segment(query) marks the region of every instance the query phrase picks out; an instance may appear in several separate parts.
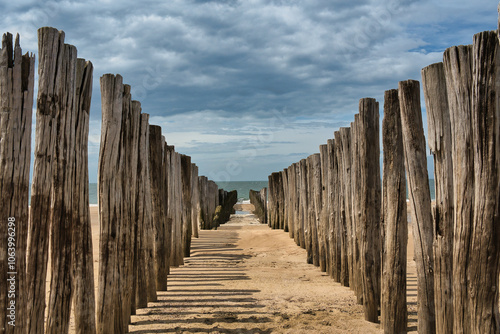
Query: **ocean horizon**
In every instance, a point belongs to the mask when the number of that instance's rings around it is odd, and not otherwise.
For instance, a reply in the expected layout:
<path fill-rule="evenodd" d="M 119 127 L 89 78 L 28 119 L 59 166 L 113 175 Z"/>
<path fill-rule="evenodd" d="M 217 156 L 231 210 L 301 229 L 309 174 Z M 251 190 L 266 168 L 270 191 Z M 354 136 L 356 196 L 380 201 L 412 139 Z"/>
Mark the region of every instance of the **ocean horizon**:
<path fill-rule="evenodd" d="M 236 190 L 238 194 L 238 202 L 241 203 L 249 200 L 249 193 L 250 189 L 258 191 L 265 187 L 268 187 L 268 181 L 215 181 L 219 188 L 227 191 L 231 191 Z M 97 194 L 97 183 L 89 183 L 89 205 L 98 205 Z M 434 179 L 429 179 L 429 183 L 430 189 L 431 200 L 435 200 L 435 183 Z M 407 192 L 407 199 L 408 197 L 408 190 Z"/>

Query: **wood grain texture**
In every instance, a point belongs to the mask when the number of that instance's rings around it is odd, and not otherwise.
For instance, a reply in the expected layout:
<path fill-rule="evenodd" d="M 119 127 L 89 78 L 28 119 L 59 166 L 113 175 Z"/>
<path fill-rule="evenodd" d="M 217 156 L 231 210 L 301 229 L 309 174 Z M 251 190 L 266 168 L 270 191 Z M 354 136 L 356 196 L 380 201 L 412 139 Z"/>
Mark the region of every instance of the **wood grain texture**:
<path fill-rule="evenodd" d="M 418 331 L 425 333 L 435 333 L 434 279 L 433 242 L 433 227 L 430 194 L 427 167 L 426 149 L 420 104 L 420 86 L 418 81 L 410 80 L 399 82 L 398 86 L 405 157 L 405 162 L 408 185 L 409 200 L 413 208 L 412 212 L 413 232 L 418 285 Z"/>
<path fill-rule="evenodd" d="M 0 52 L 0 193 L 2 204 L 0 208 L 0 234 L 5 237 L 0 240 L 0 267 L 9 270 L 3 270 L 0 274 L 0 308 L 6 311 L 11 299 L 8 296 L 7 272 L 17 272 L 15 279 L 16 297 L 15 295 L 16 312 L 15 327 L 7 323 L 13 320 L 9 317 L 10 311 L 3 312 L 0 318 L 0 332 L 5 333 L 26 333 L 27 320 L 28 284 L 26 272 L 26 263 L 29 209 L 28 205 L 29 195 L 29 173 L 31 153 L 31 133 L 34 81 L 35 57 L 27 53 L 23 56 L 18 34 L 13 45 L 13 36 L 9 33 L 5 33 L 2 39 L 2 46 Z M 8 232 L 14 232 L 8 227 L 9 217 L 13 217 L 15 221 L 15 263 L 14 268 L 10 268 L 8 258 L 11 254 L 8 250 Z"/>
<path fill-rule="evenodd" d="M 381 310 L 381 322 L 385 333 L 406 333 L 408 316 L 406 297 L 407 255 L 408 229 L 406 199 L 406 186 L 403 143 L 398 91 L 394 89 L 385 92 L 384 101 L 384 118 L 382 124 L 383 156 L 383 207 L 382 234 L 383 238 L 382 253 Z"/>
<path fill-rule="evenodd" d="M 436 206 L 434 216 L 434 277 L 436 320 L 436 333 L 453 333 L 453 295 L 452 291 L 453 277 L 453 253 L 454 219 L 452 143 L 451 124 L 445 73 L 443 63 L 436 63 L 422 69 L 422 82 L 427 112 L 428 128 L 428 143 L 434 158 L 434 170 Z"/>

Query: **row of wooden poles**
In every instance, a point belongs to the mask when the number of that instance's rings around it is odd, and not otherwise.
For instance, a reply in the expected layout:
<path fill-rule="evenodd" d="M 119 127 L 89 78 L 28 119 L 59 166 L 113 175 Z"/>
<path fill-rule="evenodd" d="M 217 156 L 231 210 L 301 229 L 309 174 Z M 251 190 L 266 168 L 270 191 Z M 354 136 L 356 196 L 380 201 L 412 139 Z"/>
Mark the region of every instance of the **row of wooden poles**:
<path fill-rule="evenodd" d="M 76 47 L 64 43 L 64 32 L 51 28 L 42 28 L 38 30 L 39 46 L 39 79 L 36 116 L 35 155 L 31 194 L 31 204 L 29 208 L 29 179 L 35 58 L 29 54 L 22 55 L 18 35 L 13 45 L 11 34 L 4 34 L 0 54 L 0 158 L 1 162 L 0 177 L 0 236 L 0 333 L 68 333 L 71 313 L 73 309 L 76 333 L 93 333 L 110 334 L 127 332 L 130 318 L 137 308 L 147 307 L 147 302 L 157 300 L 157 291 L 166 290 L 170 266 L 179 266 L 190 253 L 191 236 L 198 237 L 198 227 L 212 228 L 224 221 L 216 220 L 216 208 L 231 196 L 204 176 L 198 176 L 198 169 L 189 156 L 180 154 L 167 144 L 159 126 L 149 125 L 149 115 L 141 112 L 141 102 L 131 100 L 130 86 L 123 84 L 121 76 L 108 74 L 101 77 L 102 122 L 98 177 L 98 194 L 100 227 L 98 288 L 96 301 L 94 287 L 94 266 L 89 206 L 88 155 L 89 113 L 92 89 L 93 67 L 89 61 L 78 59 Z M 50 270 L 50 291 L 46 291 L 46 281 Z M 15 277 L 15 289 L 9 290 L 11 277 Z"/>
<path fill-rule="evenodd" d="M 383 179 L 380 172 L 379 105 L 373 98 L 362 98 L 359 103 L 359 111 L 350 127 L 340 128 L 320 151 L 269 177 L 268 221 L 270 227 L 287 231 L 296 243 L 307 250 L 307 261 L 319 267 L 343 285 L 351 288 L 364 308 L 366 321 L 379 322 L 387 333 L 403 333 L 407 331 L 407 306 L 406 299 L 408 222 L 407 217 L 406 180 L 408 187 L 418 284 L 418 333 L 500 333 L 499 317 L 500 205 L 500 85 L 500 57 L 497 32 L 484 32 L 474 35 L 473 45 L 451 47 L 444 52 L 443 62 L 431 65 L 421 70 L 428 122 L 428 142 L 434 158 L 436 206 L 432 210 L 427 168 L 426 149 L 422 119 L 419 81 L 400 81 L 397 89 L 385 91 L 382 128 L 383 154 Z"/>

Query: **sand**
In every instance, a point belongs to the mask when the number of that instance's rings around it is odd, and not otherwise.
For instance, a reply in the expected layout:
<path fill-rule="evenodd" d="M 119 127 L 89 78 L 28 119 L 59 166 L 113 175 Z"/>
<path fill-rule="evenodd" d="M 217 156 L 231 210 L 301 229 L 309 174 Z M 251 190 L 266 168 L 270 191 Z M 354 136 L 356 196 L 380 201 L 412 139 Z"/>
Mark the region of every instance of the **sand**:
<path fill-rule="evenodd" d="M 169 277 L 169 291 L 158 293 L 158 302 L 149 303 L 148 308 L 137 310 L 137 315 L 133 316 L 129 328 L 130 333 L 144 334 L 151 333 L 339 333 L 382 333 L 381 325 L 364 321 L 363 306 L 356 304 L 354 293 L 348 288 L 336 283 L 318 268 L 306 263 L 306 251 L 297 246 L 283 230 L 273 230 L 259 223 L 253 214 L 232 216 L 231 220 L 216 231 L 201 231 L 198 239 L 193 238 L 192 255 L 185 260 L 185 265 L 178 268 L 172 268 Z M 408 284 L 409 332 L 416 332 L 416 277 L 413 259 L 413 244 L 410 237 L 408 257 Z M 96 288 L 97 288 L 99 226 L 96 206 L 91 208 Z M 73 321 L 69 332 L 74 332 Z"/>

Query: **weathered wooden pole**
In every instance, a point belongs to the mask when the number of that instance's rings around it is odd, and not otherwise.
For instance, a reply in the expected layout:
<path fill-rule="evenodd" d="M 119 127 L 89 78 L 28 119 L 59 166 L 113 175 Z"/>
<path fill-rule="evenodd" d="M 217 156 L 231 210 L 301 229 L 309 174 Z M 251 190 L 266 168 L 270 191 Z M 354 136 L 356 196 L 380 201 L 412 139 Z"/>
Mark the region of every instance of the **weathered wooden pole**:
<path fill-rule="evenodd" d="M 0 161 L 1 167 L 0 172 L 0 198 L 2 204 L 0 208 L 0 234 L 2 238 L 0 242 L 0 266 L 3 270 L 0 274 L 0 307 L 3 311 L 0 321 L 0 329 L 5 329 L 5 333 L 25 333 L 28 320 L 27 311 L 28 282 L 26 274 L 26 261 L 29 209 L 28 205 L 29 197 L 29 174 L 31 151 L 31 133 L 34 81 L 35 57 L 28 53 L 22 55 L 18 34 L 13 46 L 12 42 L 13 36 L 8 33 L 3 35 L 0 53 Z M 15 295 L 13 299 L 8 293 L 11 287 L 15 287 Z M 15 303 L 15 311 L 10 305 L 11 301 Z M 7 273 L 15 272 L 14 278 Z"/>
<path fill-rule="evenodd" d="M 497 32 L 490 31 L 476 34 L 473 40 L 473 78 L 472 101 L 472 126 L 474 161 L 474 212 L 472 226 L 470 257 L 469 280 L 470 293 L 471 333 L 500 333 L 499 296 L 498 288 L 500 269 L 500 133 L 500 88 L 499 84 L 500 76 L 500 58 Z"/>
<path fill-rule="evenodd" d="M 334 264 L 333 273 L 333 278 L 335 282 L 341 282 L 342 254 L 341 248 L 342 246 L 341 233 L 342 225 L 340 219 L 341 218 L 340 203 L 341 198 L 339 174 L 339 161 L 337 157 L 337 151 L 339 143 L 334 139 L 332 142 L 332 160 L 333 162 L 331 175 L 332 179 L 331 187 L 333 194 L 332 208 L 333 218 L 332 222 L 334 243 L 333 244 L 333 260 Z"/>
<path fill-rule="evenodd" d="M 288 222 L 288 210 L 289 204 L 288 206 L 289 200 L 288 178 L 288 171 L 289 170 L 285 169 L 279 174 L 281 174 L 282 180 L 281 179 L 282 185 L 281 193 L 282 195 L 282 228 L 284 232 L 288 232 L 289 231 Z"/>
<path fill-rule="evenodd" d="M 149 114 L 141 114 L 139 137 L 137 179 L 137 191 L 138 193 L 136 205 L 136 212 L 138 228 L 138 236 L 137 249 L 138 251 L 136 273 L 137 271 L 136 308 L 146 308 L 148 301 L 156 301 L 156 281 L 154 269 L 154 257 L 153 255 L 154 239 L 152 226 L 150 221 L 151 205 L 151 197 L 149 179 Z"/>
<path fill-rule="evenodd" d="M 436 334 L 453 333 L 453 296 L 452 292 L 453 276 L 453 249 L 454 227 L 453 175 L 452 150 L 452 140 L 450 114 L 448 102 L 448 97 L 443 63 L 436 63 L 422 69 L 422 82 L 427 112 L 428 128 L 428 143 L 434 158 L 435 197 L 436 203 L 434 214 L 434 279 L 436 319 Z"/>
<path fill-rule="evenodd" d="M 260 195 L 262 203 L 264 208 L 263 211 L 264 212 L 263 217 L 264 218 L 262 222 L 263 224 L 267 224 L 267 188 L 262 188 L 260 191 Z"/>
<path fill-rule="evenodd" d="M 365 310 L 365 319 L 372 322 L 378 322 L 378 309 L 380 302 L 380 264 L 381 258 L 380 245 L 381 189 L 380 166 L 379 123 L 379 106 L 375 99 L 365 98 L 360 100 L 359 107 L 359 122 L 357 130 L 357 135 L 359 140 L 358 147 L 360 186 L 356 193 L 357 199 L 356 213 L 358 216 L 361 229 L 361 271 L 363 282 L 363 303 Z"/>
<path fill-rule="evenodd" d="M 307 174 L 306 159 L 302 159 L 299 163 L 300 191 L 300 197 L 299 204 L 300 202 L 299 215 L 299 235 L 300 247 L 306 249 L 306 234 L 307 210 L 308 203 L 307 198 Z"/>
<path fill-rule="evenodd" d="M 433 247 L 433 229 L 430 194 L 427 167 L 426 150 L 422 119 L 422 114 L 420 106 L 420 90 L 418 81 L 409 80 L 399 82 L 399 96 L 406 169 L 409 191 L 409 199 L 413 208 L 412 213 L 413 231 L 418 284 L 418 331 L 424 333 L 435 333 L 434 280 Z"/>
<path fill-rule="evenodd" d="M 353 263 L 354 285 L 353 289 L 356 295 L 358 304 L 363 304 L 363 278 L 361 268 L 361 228 L 359 211 L 357 210 L 359 198 L 358 194 L 361 184 L 360 168 L 359 141 L 358 130 L 360 121 L 359 114 L 354 115 L 354 122 L 351 123 L 351 146 L 352 150 L 351 163 L 352 167 L 351 178 L 352 215 L 353 223 L 353 231 L 354 259 Z"/>
<path fill-rule="evenodd" d="M 174 206 L 174 215 L 172 231 L 172 243 L 173 249 L 172 258 L 173 262 L 172 265 L 176 267 L 184 264 L 183 257 L 183 233 L 182 229 L 183 223 L 182 215 L 183 211 L 182 190 L 181 156 L 178 152 L 174 152 L 172 161 L 173 171 Z M 213 212 L 211 216 L 213 220 Z"/>
<path fill-rule="evenodd" d="M 327 272 L 329 267 L 328 238 L 328 225 L 329 205 L 329 201 L 327 200 L 328 194 L 328 152 L 327 154 L 328 146 L 325 144 L 319 146 L 320 152 L 321 174 L 321 199 L 322 199 L 320 220 L 319 227 L 319 235 L 321 240 L 319 249 L 320 269 L 323 272 Z"/>
<path fill-rule="evenodd" d="M 381 322 L 385 333 L 406 333 L 408 316 L 406 298 L 407 249 L 408 229 L 406 201 L 406 186 L 404 160 L 404 154 L 398 91 L 394 89 L 385 92 L 384 101 L 384 117 L 382 125 L 383 155 L 383 221 L 382 226 L 383 232 L 381 298 Z"/>
<path fill-rule="evenodd" d="M 168 249 L 169 245 L 166 241 L 166 213 L 164 209 L 165 197 L 165 186 L 164 182 L 165 174 L 163 163 L 164 139 L 162 140 L 161 127 L 154 125 L 150 125 L 149 130 L 149 166 L 152 201 L 152 212 L 155 240 L 155 257 L 156 289 L 159 291 L 166 291 L 167 287 L 168 263 L 166 262 Z"/>
<path fill-rule="evenodd" d="M 353 281 L 353 241 L 352 243 L 353 235 L 352 212 L 351 174 L 351 135 L 350 128 L 341 128 L 339 129 L 342 146 L 342 172 L 343 188 L 342 190 L 344 206 L 344 217 L 346 229 L 346 254 L 347 258 L 346 262 L 348 279 L 347 284 L 352 287 Z"/>
<path fill-rule="evenodd" d="M 328 171 L 327 180 L 328 184 L 327 188 L 328 192 L 327 197 L 329 211 L 327 219 L 328 221 L 328 227 L 327 234 L 329 249 L 328 248 L 329 256 L 329 269 L 328 273 L 334 280 L 337 275 L 337 239 L 335 223 L 336 221 L 335 195 L 336 197 L 335 182 L 335 167 L 336 163 L 335 154 L 335 143 L 334 139 L 328 139 L 327 143 L 328 163 Z"/>
<path fill-rule="evenodd" d="M 321 162 L 320 153 L 316 154 L 313 154 L 311 160 L 311 165 L 313 170 L 312 181 L 312 188 L 313 192 L 311 195 L 313 202 L 314 208 L 313 227 L 312 231 L 313 235 L 313 264 L 316 266 L 320 266 L 321 259 L 320 258 L 320 250 L 323 246 L 322 238 L 322 234 L 320 232 L 320 226 L 322 207 L 322 193 Z"/>
<path fill-rule="evenodd" d="M 300 246 L 300 209 L 301 205 L 300 200 L 300 184 L 301 180 L 300 173 L 300 162 L 295 162 L 293 168 L 295 172 L 294 178 L 295 182 L 294 203 L 294 240 L 296 245 Z"/>
<path fill-rule="evenodd" d="M 338 199 L 337 203 L 338 213 L 337 218 L 338 216 L 338 232 L 340 248 L 340 283 L 344 286 L 349 286 L 349 268 L 348 253 L 347 230 L 346 214 L 345 210 L 346 206 L 346 201 L 344 171 L 344 156 L 343 152 L 344 146 L 343 139 L 339 131 L 335 131 L 334 135 L 335 137 L 335 149 L 336 159 L 338 163 L 337 172 L 337 187 Z"/>
<path fill-rule="evenodd" d="M 124 226 L 123 240 L 121 244 L 123 251 L 123 267 L 125 270 L 125 281 L 126 291 L 123 291 L 125 307 L 124 308 L 124 320 L 127 327 L 130 320 L 130 315 L 136 313 L 135 290 L 135 280 L 136 274 L 135 270 L 136 262 L 136 235 L 137 231 L 136 216 L 136 205 L 138 193 L 137 188 L 137 178 L 139 138 L 141 108 L 139 101 L 132 101 L 130 93 L 130 85 L 124 85 L 124 106 L 123 110 L 125 118 L 123 128 L 123 140 L 125 144 L 125 173 L 124 177 L 125 183 L 123 199 L 129 203 L 124 206 L 126 209 L 125 218 L 123 222 Z"/>
<path fill-rule="evenodd" d="M 192 200 L 191 198 L 192 206 L 192 211 L 191 215 L 192 223 L 192 236 L 198 239 L 199 235 L 199 223 L 200 201 L 200 194 L 198 184 L 198 176 L 199 170 L 197 165 L 192 164 L 191 188 L 192 194 Z"/>
<path fill-rule="evenodd" d="M 305 242 L 307 254 L 307 263 L 314 264 L 314 226 L 313 228 L 314 220 L 314 210 L 313 185 L 313 177 L 312 154 L 306 158 L 306 190 L 307 204 L 306 208 L 305 235 Z"/>
<path fill-rule="evenodd" d="M 453 172 L 454 228 L 453 255 L 453 284 L 452 288 L 453 300 L 453 333 L 460 333 L 470 327 L 470 318 L 468 310 L 470 309 L 468 293 L 469 289 L 468 280 L 469 260 L 466 255 L 470 253 L 470 241 L 472 230 L 471 218 L 473 214 L 474 192 L 470 191 L 474 188 L 474 160 L 472 148 L 472 127 L 471 98 L 470 93 L 472 89 L 472 45 L 447 48 L 443 57 L 446 80 L 451 124 Z"/>
<path fill-rule="evenodd" d="M 191 201 L 192 197 L 191 186 L 191 179 L 192 175 L 191 164 L 191 157 L 185 155 L 181 155 L 181 176 L 182 206 L 182 253 L 183 257 L 190 257 L 190 251 L 192 232 L 192 205 Z"/>
<path fill-rule="evenodd" d="M 122 206 L 124 155 L 124 146 L 121 140 L 123 109 L 123 89 L 122 76 L 107 74 L 100 78 L 101 88 L 102 118 L 100 151 L 99 155 L 98 184 L 100 230 L 99 275 L 97 306 L 97 333 L 103 334 L 110 333 L 125 333 L 122 309 L 124 306 L 118 289 L 121 285 L 121 279 L 119 275 L 119 239 L 123 211 Z"/>
<path fill-rule="evenodd" d="M 207 203 L 207 178 L 204 176 L 199 176 L 200 201 L 200 228 L 203 229 L 208 229 L 208 225 L 207 218 L 208 220 Z"/>
<path fill-rule="evenodd" d="M 75 157 L 75 174 L 73 188 L 73 198 L 72 219 L 73 223 L 72 238 L 73 294 L 73 305 L 76 333 L 87 333 L 91 334 L 96 332 L 95 309 L 96 311 L 94 284 L 94 269 L 92 237 L 89 202 L 88 150 L 89 116 L 92 92 L 93 67 L 91 62 L 87 62 L 83 59 L 78 59 L 76 69 L 76 88 Z"/>
<path fill-rule="evenodd" d="M 294 163 L 288 167 L 287 173 L 288 197 L 288 230 L 290 238 L 294 239 L 295 227 L 295 194 L 296 190 L 295 179 L 296 173 Z"/>

